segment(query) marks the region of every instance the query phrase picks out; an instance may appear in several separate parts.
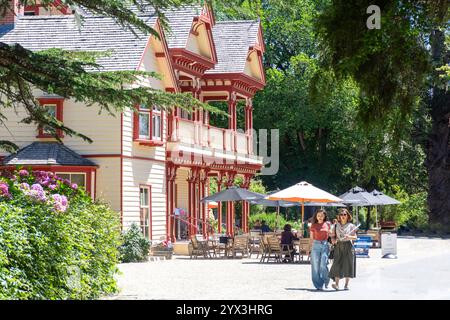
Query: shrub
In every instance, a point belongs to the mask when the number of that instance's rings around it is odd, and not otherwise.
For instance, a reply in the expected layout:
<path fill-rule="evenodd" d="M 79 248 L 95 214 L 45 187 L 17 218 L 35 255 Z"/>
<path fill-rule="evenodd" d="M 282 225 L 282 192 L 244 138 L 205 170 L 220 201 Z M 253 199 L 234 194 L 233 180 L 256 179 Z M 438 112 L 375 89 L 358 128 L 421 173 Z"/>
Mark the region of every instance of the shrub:
<path fill-rule="evenodd" d="M 125 263 L 132 262 L 140 262 L 148 260 L 148 254 L 151 246 L 151 242 L 145 238 L 139 226 L 135 223 L 133 223 L 128 230 L 123 233 L 123 243 L 120 247 L 121 261 Z"/>
<path fill-rule="evenodd" d="M 397 225 L 405 227 L 408 229 L 424 230 L 428 229 L 428 215 L 426 198 L 427 200 L 427 193 L 425 192 L 409 195 L 405 192 L 401 191 L 396 194 L 395 198 L 399 200 L 402 204 L 395 206 L 388 206 L 384 208 L 382 214 L 383 220 L 392 220 L 396 221 Z"/>
<path fill-rule="evenodd" d="M 264 220 L 269 227 L 273 230 L 275 229 L 276 225 L 277 217 L 276 213 L 261 213 L 259 214 L 255 214 L 250 216 L 249 220 L 250 226 L 250 228 L 252 228 L 256 220 L 260 220 L 260 221 Z M 286 223 L 287 223 L 291 224 L 292 228 L 297 230 L 300 229 L 300 224 L 296 221 L 286 221 L 284 217 L 281 214 L 278 219 L 279 219 L 278 229 L 282 229 Z"/>
<path fill-rule="evenodd" d="M 118 215 L 106 205 L 92 200 L 82 189 L 49 173 L 22 170 L 18 172 L 3 172 L 0 176 L 0 184 L 3 185 L 0 198 L 0 299 L 93 299 L 103 295 L 118 291 L 113 275 L 117 272 L 118 252 L 117 248 L 120 244 L 120 223 Z"/>

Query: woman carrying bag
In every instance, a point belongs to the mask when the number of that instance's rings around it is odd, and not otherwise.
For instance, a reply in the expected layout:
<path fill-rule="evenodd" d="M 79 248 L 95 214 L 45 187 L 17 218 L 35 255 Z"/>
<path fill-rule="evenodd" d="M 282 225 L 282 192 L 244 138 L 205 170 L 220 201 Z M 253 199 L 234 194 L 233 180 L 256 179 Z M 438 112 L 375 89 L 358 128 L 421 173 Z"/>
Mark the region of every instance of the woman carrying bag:
<path fill-rule="evenodd" d="M 325 210 L 319 209 L 316 212 L 312 218 L 312 224 L 310 228 L 310 240 L 312 244 L 311 257 L 311 262 L 312 280 L 314 285 L 317 290 L 323 290 L 323 287 L 327 288 L 329 283 L 328 270 L 328 260 L 329 250 L 328 237 L 330 236 L 331 228 L 331 224 L 327 220 L 327 215 Z"/>
<path fill-rule="evenodd" d="M 334 234 L 336 243 L 334 246 L 334 252 L 333 263 L 328 276 L 336 282 L 332 286 L 335 290 L 339 290 L 339 283 L 340 279 L 345 278 L 345 283 L 344 290 L 349 290 L 348 286 L 350 278 L 354 278 L 354 251 L 352 241 L 357 239 L 356 232 L 356 227 L 351 222 L 352 218 L 347 209 L 341 209 L 338 218 L 338 222 L 336 225 Z"/>

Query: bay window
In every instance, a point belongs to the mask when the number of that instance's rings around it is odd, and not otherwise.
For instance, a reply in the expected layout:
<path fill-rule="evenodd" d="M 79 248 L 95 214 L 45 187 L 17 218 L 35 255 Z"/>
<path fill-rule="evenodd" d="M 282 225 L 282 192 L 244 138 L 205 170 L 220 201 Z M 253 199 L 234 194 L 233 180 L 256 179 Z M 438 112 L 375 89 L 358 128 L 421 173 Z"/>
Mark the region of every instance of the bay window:
<path fill-rule="evenodd" d="M 138 106 L 138 110 L 135 114 L 134 125 L 134 140 L 140 142 L 141 144 L 154 145 L 162 145 L 163 135 L 162 136 L 163 122 L 161 109 L 155 106 L 151 108 L 144 105 Z"/>

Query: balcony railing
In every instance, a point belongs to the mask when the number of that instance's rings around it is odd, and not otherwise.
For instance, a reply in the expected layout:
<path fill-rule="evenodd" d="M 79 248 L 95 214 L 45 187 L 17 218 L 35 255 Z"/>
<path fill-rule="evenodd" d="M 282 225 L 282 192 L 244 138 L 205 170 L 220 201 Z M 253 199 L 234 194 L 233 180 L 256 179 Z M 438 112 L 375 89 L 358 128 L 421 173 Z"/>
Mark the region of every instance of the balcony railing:
<path fill-rule="evenodd" d="M 169 140 L 195 145 L 203 147 L 207 147 L 240 154 L 253 155 L 253 147 L 252 136 L 245 133 L 227 129 L 219 128 L 212 126 L 177 117 L 173 117 L 171 121 L 171 128 L 169 131 Z"/>

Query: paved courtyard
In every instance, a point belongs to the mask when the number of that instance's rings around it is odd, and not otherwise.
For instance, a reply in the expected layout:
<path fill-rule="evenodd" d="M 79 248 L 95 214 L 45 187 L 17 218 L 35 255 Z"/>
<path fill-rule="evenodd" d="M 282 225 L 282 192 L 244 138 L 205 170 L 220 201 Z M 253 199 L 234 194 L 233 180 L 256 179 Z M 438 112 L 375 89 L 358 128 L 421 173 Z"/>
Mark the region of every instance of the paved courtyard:
<path fill-rule="evenodd" d="M 450 299 L 450 240 L 418 238 L 398 238 L 398 259 L 381 259 L 381 249 L 370 249 L 369 259 L 357 258 L 357 278 L 350 281 L 350 291 L 335 291 L 331 289 L 321 292 L 313 290 L 309 264 L 289 264 L 261 263 L 256 259 L 225 259 L 215 260 L 207 259 L 189 260 L 189 257 L 176 256 L 171 260 L 155 261 L 143 263 L 123 264 L 119 266 L 122 273 L 118 278 L 120 294 L 106 299 L 178 299 L 237 300 L 248 299 L 252 300 L 305 299 Z"/>

